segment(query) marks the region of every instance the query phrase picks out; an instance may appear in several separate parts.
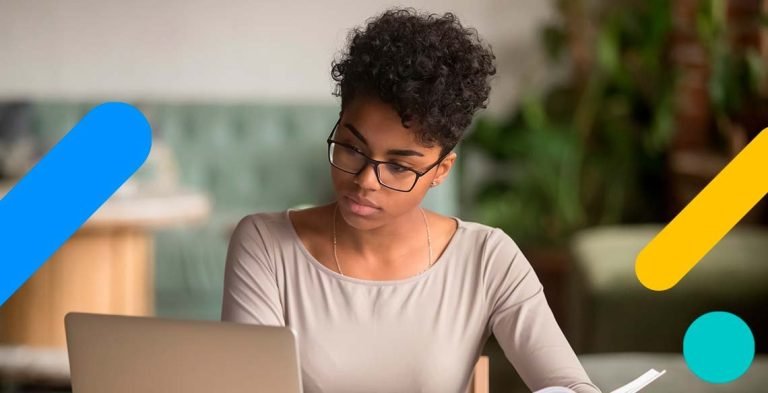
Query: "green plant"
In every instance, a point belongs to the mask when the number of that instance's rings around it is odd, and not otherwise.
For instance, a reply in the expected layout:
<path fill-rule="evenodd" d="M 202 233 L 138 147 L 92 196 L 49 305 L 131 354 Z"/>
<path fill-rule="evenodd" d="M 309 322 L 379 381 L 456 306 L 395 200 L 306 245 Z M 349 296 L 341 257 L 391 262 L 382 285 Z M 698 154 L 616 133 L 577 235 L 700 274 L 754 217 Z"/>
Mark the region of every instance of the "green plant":
<path fill-rule="evenodd" d="M 504 229 L 524 245 L 562 245 L 575 230 L 590 225 L 653 220 L 661 214 L 661 200 L 654 195 L 660 193 L 664 153 L 671 134 L 674 75 L 664 61 L 671 27 L 670 6 L 666 0 L 622 2 L 621 8 L 610 3 L 588 15 L 594 28 L 594 45 L 588 46 L 588 67 L 575 67 L 570 78 L 541 94 L 528 94 L 510 118 L 502 120 L 482 118 L 466 141 L 467 150 L 481 151 L 493 164 L 496 173 L 488 175 L 473 198 L 472 217 Z M 542 36 L 553 61 L 559 61 L 573 51 L 565 30 L 567 10 L 574 5 L 560 1 L 561 24 L 546 27 Z"/>
<path fill-rule="evenodd" d="M 757 13 L 750 15 L 742 20 L 729 22 L 727 16 L 727 2 L 723 0 L 707 0 L 702 2 L 697 15 L 697 29 L 699 37 L 706 50 L 711 70 L 707 86 L 715 125 L 721 136 L 728 138 L 727 133 L 735 126 L 746 127 L 748 132 L 755 133 L 768 125 L 765 114 L 768 109 L 768 70 L 766 70 L 765 61 L 760 54 L 758 45 L 739 43 L 739 37 L 752 34 L 756 36 L 760 34 L 760 29 L 768 25 L 768 19 L 765 14 Z"/>
<path fill-rule="evenodd" d="M 690 77 L 681 85 L 677 72 L 687 72 L 674 57 L 687 55 L 680 52 L 680 31 L 672 27 L 673 13 L 688 12 L 665 0 L 625 0 L 618 2 L 599 2 L 589 9 L 583 0 L 558 0 L 559 20 L 541 31 L 542 45 L 553 63 L 569 64 L 570 76 L 542 92 L 527 94 L 508 118 L 496 119 L 486 117 L 479 120 L 465 143 L 467 151 L 481 154 L 490 162 L 488 174 L 465 169 L 470 176 L 483 176 L 476 191 L 468 196 L 473 203 L 469 213 L 476 219 L 503 228 L 521 243 L 535 246 L 563 245 L 574 231 L 587 226 L 633 222 L 666 220 L 663 198 L 667 161 L 674 131 L 689 131 L 679 106 L 691 88 Z M 707 149 L 733 154 L 751 137 L 768 125 L 768 71 L 759 51 L 760 30 L 768 26 L 768 16 L 759 12 L 729 12 L 730 3 L 725 0 L 705 0 L 697 3 L 695 26 L 685 32 L 693 31 L 694 37 L 686 36 L 684 45 L 701 45 L 705 58 L 701 65 L 707 69 L 708 79 L 701 81 L 709 107 L 702 107 L 699 114 L 712 121 L 710 128 L 721 138 L 709 141 Z M 679 85 L 689 90 L 676 90 Z"/>

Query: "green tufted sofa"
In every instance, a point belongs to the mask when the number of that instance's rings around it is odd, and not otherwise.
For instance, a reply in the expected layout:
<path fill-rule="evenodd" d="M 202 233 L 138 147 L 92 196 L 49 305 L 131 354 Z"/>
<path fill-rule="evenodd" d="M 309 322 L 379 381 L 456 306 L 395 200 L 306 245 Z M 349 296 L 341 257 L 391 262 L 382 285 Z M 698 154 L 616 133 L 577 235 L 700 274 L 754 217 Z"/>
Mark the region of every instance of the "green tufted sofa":
<path fill-rule="evenodd" d="M 758 226 L 740 225 L 727 234 L 677 285 L 667 291 L 655 292 L 642 287 L 635 274 L 634 265 L 635 256 L 661 229 L 661 225 L 628 225 L 626 226 L 598 227 L 585 230 L 573 238 L 574 273 L 571 277 L 570 340 L 577 351 L 586 353 L 607 352 L 680 352 L 686 328 L 700 315 L 712 311 L 728 311 L 741 317 L 751 328 L 755 337 L 757 352 L 768 353 L 768 229 Z"/>
<path fill-rule="evenodd" d="M 317 105 L 250 103 L 207 103 L 141 102 L 135 104 L 150 121 L 155 137 L 168 146 L 175 156 L 180 185 L 207 193 L 213 202 L 213 212 L 206 225 L 184 228 L 174 228 L 157 232 L 155 244 L 155 265 L 156 313 L 162 316 L 197 319 L 219 319 L 226 246 L 230 232 L 241 216 L 257 211 L 275 211 L 307 204 L 323 203 L 332 199 L 327 151 L 325 140 L 337 118 L 339 110 L 336 105 Z M 45 150 L 50 147 L 98 102 L 37 101 L 31 103 L 29 124 Z M 431 190 L 425 202 L 425 207 L 450 215 L 458 215 L 457 184 L 454 175 L 440 187 Z"/>

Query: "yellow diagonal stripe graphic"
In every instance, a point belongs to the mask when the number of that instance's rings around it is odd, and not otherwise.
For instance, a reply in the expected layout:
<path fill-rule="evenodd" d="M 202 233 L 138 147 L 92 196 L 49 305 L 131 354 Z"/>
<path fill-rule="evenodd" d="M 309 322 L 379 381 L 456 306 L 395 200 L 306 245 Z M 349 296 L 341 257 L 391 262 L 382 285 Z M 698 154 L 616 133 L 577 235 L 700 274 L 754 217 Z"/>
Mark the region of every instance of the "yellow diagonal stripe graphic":
<path fill-rule="evenodd" d="M 767 127 L 748 145 L 638 254 L 636 261 L 636 273 L 640 282 L 649 289 L 659 291 L 670 289 L 682 279 L 768 192 L 768 131 Z"/>

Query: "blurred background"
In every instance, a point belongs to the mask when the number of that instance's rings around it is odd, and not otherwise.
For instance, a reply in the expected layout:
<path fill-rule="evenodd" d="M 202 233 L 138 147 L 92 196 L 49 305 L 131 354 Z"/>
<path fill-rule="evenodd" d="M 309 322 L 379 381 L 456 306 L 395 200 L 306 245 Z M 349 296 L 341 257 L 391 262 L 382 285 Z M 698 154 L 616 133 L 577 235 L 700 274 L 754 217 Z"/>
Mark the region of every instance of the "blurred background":
<path fill-rule="evenodd" d="M 103 101 L 127 101 L 141 109 L 153 126 L 153 150 L 144 166 L 0 311 L 0 389 L 7 391 L 68 391 L 68 374 L 62 318 L 68 310 L 218 320 L 227 240 L 238 219 L 253 211 L 272 211 L 327 202 L 332 198 L 325 142 L 339 110 L 329 66 L 344 47 L 348 30 L 387 8 L 396 5 L 457 14 L 464 25 L 475 27 L 496 52 L 499 74 L 494 78 L 489 108 L 479 114 L 459 152 L 458 166 L 448 182 L 431 191 L 424 206 L 439 212 L 503 228 L 518 243 L 539 275 L 556 318 L 596 384 L 608 392 L 654 367 L 669 373 L 647 388 L 648 392 L 752 392 L 765 390 L 768 379 L 768 284 L 768 208 L 764 199 L 675 288 L 658 294 L 641 287 L 634 274 L 634 255 L 768 124 L 768 0 L 472 0 L 391 2 L 293 1 L 108 1 L 0 0 L 0 196 L 5 192 L 88 111 Z M 680 356 L 684 332 L 697 316 L 719 309 L 742 317 L 754 331 L 758 353 L 750 370 L 741 379 L 726 385 L 707 385 L 689 372 Z M 491 360 L 491 392 L 526 391 L 493 339 L 485 349 Z M 755 168 L 756 181 L 766 182 L 768 168 Z"/>

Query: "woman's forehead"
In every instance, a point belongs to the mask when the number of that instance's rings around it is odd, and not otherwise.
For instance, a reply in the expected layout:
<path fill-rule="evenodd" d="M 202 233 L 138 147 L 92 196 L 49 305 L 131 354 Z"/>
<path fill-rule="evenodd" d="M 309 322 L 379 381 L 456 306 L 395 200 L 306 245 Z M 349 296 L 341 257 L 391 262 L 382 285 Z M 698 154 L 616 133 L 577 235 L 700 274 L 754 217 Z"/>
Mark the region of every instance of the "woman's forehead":
<path fill-rule="evenodd" d="M 353 98 L 343 110 L 336 135 L 347 137 L 365 144 L 372 150 L 387 149 L 397 149 L 418 151 L 425 156 L 431 156 L 434 150 L 440 151 L 439 146 L 427 144 L 420 140 L 417 135 L 419 124 L 409 124 L 409 127 L 405 127 L 399 114 L 393 107 L 374 96 L 364 95 Z"/>
<path fill-rule="evenodd" d="M 361 144 L 371 151 L 383 154 L 404 157 L 416 157 L 416 158 L 429 156 L 431 149 L 416 142 L 412 135 L 412 131 L 399 129 L 380 130 L 365 132 L 361 131 L 353 124 L 342 120 L 337 131 L 337 136 L 345 140 Z"/>

